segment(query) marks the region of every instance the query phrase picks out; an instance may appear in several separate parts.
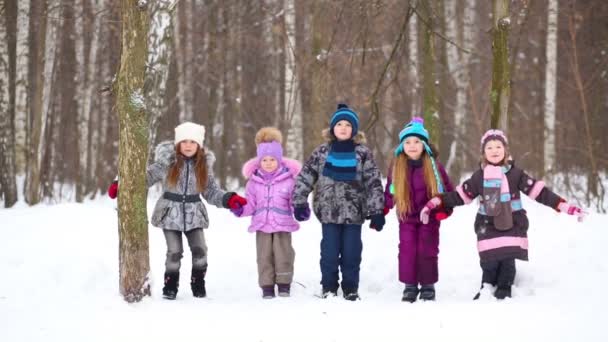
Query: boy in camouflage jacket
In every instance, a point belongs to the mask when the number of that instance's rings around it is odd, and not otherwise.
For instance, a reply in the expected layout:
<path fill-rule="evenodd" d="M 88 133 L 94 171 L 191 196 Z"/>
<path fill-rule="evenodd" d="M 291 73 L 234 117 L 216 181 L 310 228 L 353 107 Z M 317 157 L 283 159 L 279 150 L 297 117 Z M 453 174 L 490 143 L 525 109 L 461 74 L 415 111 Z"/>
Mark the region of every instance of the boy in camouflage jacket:
<path fill-rule="evenodd" d="M 371 150 L 366 146 L 364 134 L 358 131 L 358 115 L 344 104 L 340 104 L 330 120 L 330 128 L 323 132 L 327 142 L 317 147 L 306 162 L 297 178 L 293 196 L 294 214 L 297 221 L 307 220 L 310 216 L 310 210 L 307 199 L 310 192 L 314 190 L 313 197 L 313 210 L 322 225 L 321 258 L 320 262 L 322 277 L 323 297 L 337 295 L 339 275 L 338 268 L 342 271 L 342 287 L 344 298 L 353 301 L 359 299 L 358 290 L 362 248 L 361 227 L 366 218 L 371 219 L 370 227 L 380 232 L 385 224 L 384 213 L 384 198 L 380 172 L 374 160 Z"/>

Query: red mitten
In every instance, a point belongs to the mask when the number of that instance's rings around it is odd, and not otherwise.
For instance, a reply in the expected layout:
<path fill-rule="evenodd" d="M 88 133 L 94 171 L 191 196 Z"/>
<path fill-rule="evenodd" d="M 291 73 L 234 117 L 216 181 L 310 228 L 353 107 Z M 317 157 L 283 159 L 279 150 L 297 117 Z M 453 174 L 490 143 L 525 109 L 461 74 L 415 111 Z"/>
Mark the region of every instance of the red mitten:
<path fill-rule="evenodd" d="M 383 213 L 385 217 L 390 211 L 390 208 L 385 206 L 383 209 Z"/>
<path fill-rule="evenodd" d="M 107 192 L 109 197 L 112 199 L 115 199 L 118 195 L 118 181 L 116 180 L 112 182 L 108 188 Z"/>
<path fill-rule="evenodd" d="M 233 209 L 237 209 L 241 208 L 247 204 L 247 200 L 244 198 L 236 194 L 234 194 L 228 199 L 227 203 L 229 208 Z"/>

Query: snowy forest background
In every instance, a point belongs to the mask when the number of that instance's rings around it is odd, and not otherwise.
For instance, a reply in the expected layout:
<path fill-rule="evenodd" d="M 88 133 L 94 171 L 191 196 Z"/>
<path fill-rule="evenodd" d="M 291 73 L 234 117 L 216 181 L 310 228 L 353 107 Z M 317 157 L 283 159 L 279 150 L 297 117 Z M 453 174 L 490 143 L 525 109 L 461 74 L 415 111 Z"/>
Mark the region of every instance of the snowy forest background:
<path fill-rule="evenodd" d="M 142 95 L 149 121 L 150 145 L 173 136 L 173 126 L 188 119 L 207 126 L 206 143 L 218 158 L 214 171 L 223 185 L 232 190 L 242 185 L 241 164 L 256 153 L 252 135 L 262 126 L 277 125 L 287 137 L 287 154 L 302 161 L 321 140 L 321 132 L 338 102 L 346 102 L 357 111 L 379 164 L 385 173 L 399 131 L 413 114 L 424 115 L 442 152 L 440 157 L 454 180 L 477 165 L 480 134 L 490 127 L 497 94 L 493 89 L 493 77 L 506 77 L 509 87 L 499 127 L 508 130 L 513 155 L 520 166 L 554 183 L 568 195 L 577 195 L 581 204 L 605 213 L 604 192 L 608 162 L 608 1 L 596 0 L 430 0 L 426 1 L 368 0 L 274 0 L 252 1 L 224 0 L 162 0 L 137 2 L 150 16 L 147 67 Z M 20 199 L 31 205 L 44 201 L 82 201 L 102 194 L 117 173 L 119 133 L 115 81 L 121 58 L 121 0 L 0 0 L 0 198 L 8 208 Z M 508 35 L 504 55 L 492 50 L 498 22 Z M 497 70 L 497 57 L 505 58 L 504 68 Z"/>

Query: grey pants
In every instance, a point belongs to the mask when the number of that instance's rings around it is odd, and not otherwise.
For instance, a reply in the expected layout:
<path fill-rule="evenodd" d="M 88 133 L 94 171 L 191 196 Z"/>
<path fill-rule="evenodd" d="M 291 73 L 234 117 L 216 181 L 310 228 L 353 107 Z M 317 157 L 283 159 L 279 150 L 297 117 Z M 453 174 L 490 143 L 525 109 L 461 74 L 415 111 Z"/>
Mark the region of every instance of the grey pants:
<path fill-rule="evenodd" d="M 272 286 L 276 284 L 290 284 L 293 279 L 293 273 L 295 256 L 295 252 L 291 243 L 291 233 L 287 232 L 266 233 L 260 232 L 256 232 L 256 248 L 257 252 L 258 280 L 260 286 Z"/>
<path fill-rule="evenodd" d="M 202 228 L 198 228 L 185 232 L 185 233 L 192 256 L 192 266 L 193 270 L 199 270 L 206 271 L 207 267 L 207 246 L 205 242 L 204 233 Z M 183 251 L 182 232 L 178 231 L 163 229 L 164 234 L 167 246 L 167 250 L 165 266 L 167 272 L 175 272 L 179 271 L 181 264 L 181 260 L 183 256 Z"/>

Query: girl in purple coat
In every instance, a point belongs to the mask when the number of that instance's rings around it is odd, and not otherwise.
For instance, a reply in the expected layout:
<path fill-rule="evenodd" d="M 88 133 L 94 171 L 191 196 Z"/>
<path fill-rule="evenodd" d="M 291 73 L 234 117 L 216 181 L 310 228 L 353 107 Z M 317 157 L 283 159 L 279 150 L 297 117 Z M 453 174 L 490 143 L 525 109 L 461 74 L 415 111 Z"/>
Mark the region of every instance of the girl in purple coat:
<path fill-rule="evenodd" d="M 277 285 L 279 296 L 286 297 L 290 296 L 290 287 L 293 277 L 295 253 L 291 241 L 291 233 L 299 229 L 299 225 L 293 218 L 292 205 L 291 200 L 296 178 L 301 169 L 301 164 L 295 160 L 284 158 L 281 145 L 282 136 L 279 130 L 273 127 L 261 128 L 256 135 L 257 157 L 246 162 L 243 167 L 243 175 L 247 179 L 246 190 L 247 204 L 243 207 L 232 211 L 237 217 L 252 216 L 249 232 L 256 232 L 256 243 L 259 286 L 262 288 L 262 297 L 268 299 L 275 297 L 275 284 Z"/>
<path fill-rule="evenodd" d="M 423 124 L 423 119 L 415 116 L 399 134 L 400 143 L 395 151 L 395 161 L 388 174 L 388 180 L 385 190 L 386 212 L 396 206 L 400 225 L 399 233 L 400 237 L 399 250 L 399 280 L 405 284 L 402 300 L 411 303 L 417 300 L 419 293 L 421 300 L 435 300 L 434 284 L 438 281 L 439 221 L 447 217 L 448 213 L 443 211 L 437 211 L 430 221 L 422 223 L 419 218 L 420 213 L 429 199 L 445 191 L 452 191 L 452 185 L 443 167 L 435 159 L 437 154 L 429 142 L 429 135 Z"/>

